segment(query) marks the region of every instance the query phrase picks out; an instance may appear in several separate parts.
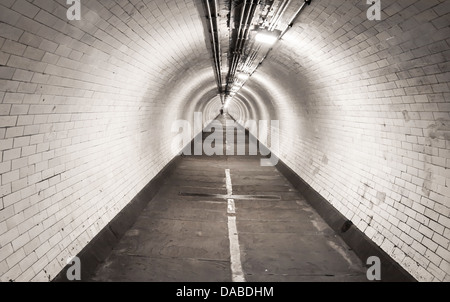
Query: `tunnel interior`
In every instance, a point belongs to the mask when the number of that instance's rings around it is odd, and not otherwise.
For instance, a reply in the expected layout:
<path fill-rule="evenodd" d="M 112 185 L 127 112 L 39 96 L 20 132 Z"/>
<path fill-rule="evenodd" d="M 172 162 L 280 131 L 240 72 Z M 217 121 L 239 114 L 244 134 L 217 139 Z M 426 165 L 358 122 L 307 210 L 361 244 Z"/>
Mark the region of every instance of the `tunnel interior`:
<path fill-rule="evenodd" d="M 183 120 L 193 125 L 195 112 L 201 112 L 204 126 L 217 117 L 222 109 L 242 125 L 249 121 L 279 121 L 279 148 L 272 151 L 280 161 L 414 278 L 420 281 L 450 281 L 450 49 L 450 2 L 443 0 L 381 0 L 380 20 L 369 20 L 371 5 L 359 0 L 190 1 L 138 0 L 134 1 L 84 0 L 80 2 L 80 20 L 70 20 L 66 0 L 5 0 L 0 5 L 0 281 L 51 281 L 63 270 L 68 260 L 82 251 L 183 149 L 183 145 L 174 145 L 173 123 Z M 284 35 L 270 47 L 257 45 L 255 32 L 268 26 Z M 235 81 L 239 72 L 250 74 L 243 85 Z M 189 140 L 200 134 L 192 127 Z"/>

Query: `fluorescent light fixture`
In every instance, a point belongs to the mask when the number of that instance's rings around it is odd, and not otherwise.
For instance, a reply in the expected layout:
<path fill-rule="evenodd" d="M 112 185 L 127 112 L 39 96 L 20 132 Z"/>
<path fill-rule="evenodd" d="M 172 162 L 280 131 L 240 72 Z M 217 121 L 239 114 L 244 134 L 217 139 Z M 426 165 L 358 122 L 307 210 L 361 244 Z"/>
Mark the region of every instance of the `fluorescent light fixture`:
<path fill-rule="evenodd" d="M 275 44 L 278 39 L 278 37 L 277 32 L 261 31 L 260 32 L 259 31 L 255 37 L 255 40 L 260 43 L 265 44 L 271 45 Z"/>
<path fill-rule="evenodd" d="M 250 76 L 249 74 L 241 73 L 239 74 L 238 74 L 237 78 L 242 81 L 244 81 L 248 80 Z"/>

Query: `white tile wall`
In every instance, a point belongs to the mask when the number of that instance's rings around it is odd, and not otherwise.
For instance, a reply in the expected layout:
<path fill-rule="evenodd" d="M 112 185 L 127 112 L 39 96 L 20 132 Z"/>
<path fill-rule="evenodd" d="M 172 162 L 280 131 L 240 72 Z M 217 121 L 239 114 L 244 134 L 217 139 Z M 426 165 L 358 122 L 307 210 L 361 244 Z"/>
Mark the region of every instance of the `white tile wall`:
<path fill-rule="evenodd" d="M 215 81 L 200 15 L 201 5 L 192 1 L 112 1 L 82 0 L 82 20 L 69 22 L 66 18 L 67 1 L 23 0 L 0 2 L 0 155 L 0 281 L 48 281 L 54 278 L 66 263 L 66 259 L 77 254 L 173 157 L 179 150 L 171 150 L 171 122 L 178 118 L 192 118 L 194 108 L 189 100 L 202 98 L 205 93 L 199 95 L 199 87 L 208 87 L 209 91 L 214 91 Z"/>

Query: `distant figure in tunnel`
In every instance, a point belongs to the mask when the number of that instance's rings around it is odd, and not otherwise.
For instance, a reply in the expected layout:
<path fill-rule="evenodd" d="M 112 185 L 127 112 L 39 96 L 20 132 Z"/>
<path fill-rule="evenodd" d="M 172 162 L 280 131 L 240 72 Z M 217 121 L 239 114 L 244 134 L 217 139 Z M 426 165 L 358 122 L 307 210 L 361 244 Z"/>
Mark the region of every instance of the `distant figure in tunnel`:
<path fill-rule="evenodd" d="M 220 113 L 223 117 L 224 112 L 223 108 L 222 110 L 221 108 Z"/>

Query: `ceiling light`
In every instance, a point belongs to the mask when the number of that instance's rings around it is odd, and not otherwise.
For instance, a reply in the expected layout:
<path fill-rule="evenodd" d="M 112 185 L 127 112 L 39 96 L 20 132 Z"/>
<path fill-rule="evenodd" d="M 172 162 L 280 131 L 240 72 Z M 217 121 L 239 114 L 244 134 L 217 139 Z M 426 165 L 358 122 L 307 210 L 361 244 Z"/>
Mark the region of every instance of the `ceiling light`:
<path fill-rule="evenodd" d="M 255 40 L 260 43 L 271 45 L 275 44 L 278 39 L 278 37 L 277 32 L 261 31 L 260 32 L 259 31 L 255 37 Z"/>
<path fill-rule="evenodd" d="M 237 75 L 239 76 L 237 76 L 239 80 L 244 81 L 248 80 L 250 76 L 249 74 L 241 73 L 239 74 Z"/>

